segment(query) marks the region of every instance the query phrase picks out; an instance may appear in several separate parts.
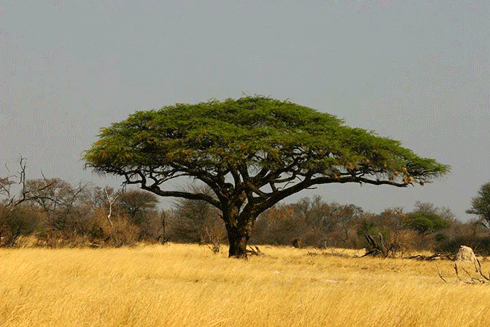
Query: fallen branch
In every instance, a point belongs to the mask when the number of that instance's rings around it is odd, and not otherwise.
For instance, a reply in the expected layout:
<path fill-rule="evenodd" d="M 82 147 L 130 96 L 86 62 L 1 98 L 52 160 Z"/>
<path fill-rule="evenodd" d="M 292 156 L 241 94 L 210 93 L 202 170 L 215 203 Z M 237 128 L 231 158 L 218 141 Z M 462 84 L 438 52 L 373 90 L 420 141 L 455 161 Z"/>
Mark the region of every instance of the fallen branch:
<path fill-rule="evenodd" d="M 264 256 L 265 254 L 260 250 L 258 246 L 253 246 L 255 247 L 250 246 L 248 250 L 247 248 L 247 254 L 259 256 Z"/>
<path fill-rule="evenodd" d="M 408 259 L 424 261 L 444 260 L 449 260 L 453 261 L 455 260 L 455 256 L 451 254 L 441 253 L 436 253 L 434 254 L 429 256 L 421 255 L 417 255 L 406 257 L 403 259 Z"/>
<path fill-rule="evenodd" d="M 385 258 L 388 257 L 389 253 L 385 246 L 382 234 L 378 232 L 378 235 L 379 241 L 377 241 L 369 234 L 365 234 L 364 236 L 370 247 L 368 251 L 363 255 L 363 257 L 367 256 L 371 256 L 376 257 L 380 256 Z"/>
<path fill-rule="evenodd" d="M 319 256 L 336 257 L 350 258 L 353 257 L 348 254 L 344 253 L 324 252 L 320 253 L 313 252 L 309 252 L 308 251 L 307 256 Z"/>
<path fill-rule="evenodd" d="M 452 282 L 447 280 L 443 277 L 441 272 L 440 272 L 438 267 L 437 266 L 439 278 L 440 277 L 445 283 L 455 283 L 462 282 L 468 284 L 485 284 L 490 282 L 490 272 L 488 278 L 482 271 L 480 260 L 476 259 L 476 262 L 474 262 L 476 272 L 479 273 L 479 277 L 474 277 L 463 267 L 460 268 L 468 275 L 468 278 L 464 278 L 459 275 L 459 269 L 457 263 L 454 263 L 453 267 L 456 275 L 456 280 Z"/>
<path fill-rule="evenodd" d="M 206 244 L 209 249 L 215 254 L 218 254 L 219 253 L 221 249 L 219 244 Z"/>

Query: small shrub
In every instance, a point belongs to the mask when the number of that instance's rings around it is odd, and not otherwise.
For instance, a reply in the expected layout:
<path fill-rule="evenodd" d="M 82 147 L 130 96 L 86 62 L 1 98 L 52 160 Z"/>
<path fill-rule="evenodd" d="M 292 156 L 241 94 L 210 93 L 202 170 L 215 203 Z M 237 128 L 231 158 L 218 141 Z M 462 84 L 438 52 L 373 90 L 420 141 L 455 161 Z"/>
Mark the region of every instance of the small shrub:
<path fill-rule="evenodd" d="M 15 246 L 19 237 L 29 235 L 35 232 L 39 224 L 39 214 L 34 211 L 30 210 L 27 206 L 19 205 L 10 210 L 0 210 L 0 246 L 5 246 L 10 247 Z"/>
<path fill-rule="evenodd" d="M 447 252 L 455 254 L 458 252 L 461 245 L 469 246 L 474 250 L 475 254 L 486 256 L 490 255 L 490 236 L 480 237 L 474 237 L 470 235 L 465 235 L 463 236 L 459 236 L 453 239 L 449 239 L 444 241 L 439 244 L 435 247 L 436 252 Z"/>

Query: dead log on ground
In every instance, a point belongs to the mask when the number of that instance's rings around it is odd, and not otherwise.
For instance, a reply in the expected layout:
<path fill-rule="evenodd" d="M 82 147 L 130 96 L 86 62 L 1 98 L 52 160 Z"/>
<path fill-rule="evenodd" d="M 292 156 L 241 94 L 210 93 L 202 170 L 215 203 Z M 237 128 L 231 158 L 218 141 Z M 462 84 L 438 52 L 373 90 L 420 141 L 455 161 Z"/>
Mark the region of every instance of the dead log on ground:
<path fill-rule="evenodd" d="M 248 250 L 247 248 L 247 254 L 252 255 L 260 256 L 264 256 L 265 254 L 260 250 L 258 246 L 250 246 Z"/>
<path fill-rule="evenodd" d="M 459 273 L 459 268 L 457 263 L 454 263 L 453 267 L 457 278 L 451 283 L 455 283 L 462 282 L 468 284 L 485 284 L 490 282 L 490 272 L 487 277 L 482 271 L 481 263 L 477 258 L 474 263 L 475 269 L 479 276 L 474 276 L 469 273 L 464 267 L 461 267 L 461 271 L 462 269 L 468 277 L 466 278 L 461 277 Z M 446 283 L 450 283 L 450 281 L 447 281 L 438 269 L 438 274 L 441 279 Z"/>
<path fill-rule="evenodd" d="M 455 255 L 448 253 L 433 253 L 435 254 L 429 256 L 421 255 L 415 255 L 411 256 L 402 258 L 405 259 L 409 259 L 423 261 L 445 260 L 449 260 L 454 261 L 455 259 Z"/>
<path fill-rule="evenodd" d="M 377 241 L 370 235 L 369 234 L 365 234 L 365 238 L 367 242 L 368 242 L 370 247 L 367 251 L 363 256 L 363 257 L 368 256 L 372 256 L 376 257 L 378 256 L 385 257 L 385 259 L 388 255 L 388 252 L 385 247 L 383 238 L 381 233 L 378 234 L 379 241 Z"/>

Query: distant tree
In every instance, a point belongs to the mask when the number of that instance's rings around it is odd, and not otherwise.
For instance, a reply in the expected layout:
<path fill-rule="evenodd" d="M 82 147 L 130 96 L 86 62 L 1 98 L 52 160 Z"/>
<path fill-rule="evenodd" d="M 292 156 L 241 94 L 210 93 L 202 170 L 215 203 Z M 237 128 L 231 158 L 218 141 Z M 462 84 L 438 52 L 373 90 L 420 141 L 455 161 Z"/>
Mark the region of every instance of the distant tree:
<path fill-rule="evenodd" d="M 14 246 L 18 238 L 23 235 L 28 235 L 35 231 L 40 222 L 40 217 L 36 212 L 32 212 L 30 207 L 34 201 L 38 201 L 43 196 L 39 194 L 47 187 L 51 185 L 49 184 L 30 188 L 28 179 L 26 177 L 26 159 L 21 157 L 19 161 L 19 166 L 20 170 L 15 174 L 11 174 L 7 167 L 8 174 L 4 177 L 0 177 L 0 246 Z M 14 195 L 15 188 L 20 188 L 18 195 Z"/>
<path fill-rule="evenodd" d="M 86 185 L 79 185 L 74 187 L 69 183 L 58 178 L 45 179 L 39 179 L 27 180 L 26 185 L 26 189 L 29 194 L 33 196 L 31 201 L 44 211 L 49 212 L 53 212 L 61 209 L 65 211 L 69 211 L 73 208 L 80 202 L 82 197 L 85 199 L 88 195 Z"/>
<path fill-rule="evenodd" d="M 481 186 L 478 192 L 476 197 L 472 198 L 471 204 L 471 208 L 466 211 L 466 213 L 471 214 L 478 215 L 485 227 L 488 229 L 490 228 L 490 181 Z"/>
<path fill-rule="evenodd" d="M 450 227 L 450 221 L 433 212 L 424 213 L 422 212 L 412 212 L 407 215 L 407 223 L 408 227 L 412 229 L 417 231 L 420 235 L 425 235 Z"/>
<path fill-rule="evenodd" d="M 138 184 L 143 189 L 165 197 L 179 197 L 191 200 L 205 201 L 220 210 L 228 235 L 230 257 L 247 257 L 246 247 L 256 220 L 259 214 L 291 195 L 318 184 L 341 183 L 353 183 L 404 187 L 416 183 L 424 184 L 449 171 L 449 167 L 429 158 L 419 157 L 410 150 L 402 147 L 400 142 L 379 136 L 366 130 L 345 126 L 342 121 L 334 116 L 286 101 L 281 101 L 259 96 L 247 96 L 237 100 L 213 101 L 193 105 L 178 104 L 157 110 L 137 112 L 125 120 L 102 129 L 98 139 L 84 155 L 85 165 L 102 174 L 107 173 L 123 176 L 126 184 Z M 166 190 L 160 186 L 180 177 L 187 177 L 200 181 L 213 190 L 213 194 Z"/>
<path fill-rule="evenodd" d="M 157 206 L 159 202 L 157 197 L 152 193 L 146 191 L 134 190 L 129 190 L 127 191 L 121 192 L 118 194 L 117 203 L 118 208 L 121 212 L 126 214 L 132 222 L 138 226 L 140 226 L 149 220 L 150 216 L 157 213 Z"/>
<path fill-rule="evenodd" d="M 314 228 L 320 231 L 326 232 L 330 231 L 334 227 L 335 223 L 334 219 L 330 219 L 333 213 L 330 208 L 329 204 L 322 200 L 322 199 L 318 194 L 311 199 L 309 198 L 303 198 L 297 202 L 294 206 L 295 220 L 304 221 L 306 225 Z"/>
<path fill-rule="evenodd" d="M 415 207 L 414 212 L 425 214 L 435 213 L 439 210 L 438 209 L 433 203 L 417 201 L 416 202 L 414 206 Z"/>
<path fill-rule="evenodd" d="M 290 245 L 293 240 L 297 239 L 302 242 L 304 240 L 305 234 L 309 234 L 309 228 L 305 221 L 305 217 L 302 213 L 304 208 L 297 203 L 291 204 L 277 204 L 262 213 L 257 220 L 255 228 L 256 230 L 251 239 L 256 244 Z M 303 205 L 304 203 L 303 199 L 299 201 Z"/>
<path fill-rule="evenodd" d="M 311 199 L 309 198 L 303 198 L 294 205 L 294 217 L 292 220 L 298 224 L 303 223 L 303 236 L 298 236 L 306 245 L 325 246 L 346 246 L 351 238 L 351 234 L 355 234 L 355 229 L 357 225 L 364 213 L 361 208 L 351 204 L 347 205 L 326 202 L 318 195 Z"/>
<path fill-rule="evenodd" d="M 17 174 L 11 174 L 7 167 L 7 169 L 9 174 L 5 177 L 0 177 L 0 196 L 4 199 L 0 199 L 3 205 L 3 213 L 8 213 L 8 211 L 12 210 L 17 206 L 29 201 L 38 200 L 39 195 L 32 191 L 38 192 L 42 191 L 45 186 L 41 187 L 41 189 L 32 189 L 27 186 L 28 181 L 26 177 L 26 158 L 21 157 L 19 162 L 20 170 Z M 12 188 L 13 185 L 19 185 L 20 189 L 19 196 L 14 195 Z"/>
<path fill-rule="evenodd" d="M 202 200 L 191 200 L 184 198 L 179 198 L 174 204 L 174 209 L 170 220 L 172 239 L 183 242 L 188 242 L 211 243 L 221 241 L 214 238 L 220 238 L 222 233 L 223 224 L 220 220 L 218 210 L 207 202 Z M 189 187 L 188 192 L 209 194 L 212 197 L 212 191 L 207 187 L 198 187 L 194 185 Z"/>
<path fill-rule="evenodd" d="M 28 206 L 24 204 L 16 206 L 11 210 L 7 211 L 3 211 L 4 205 L 0 203 L 0 246 L 10 247 L 15 245 L 20 236 L 24 236 L 29 235 L 36 231 L 40 221 L 39 214 L 31 210 Z"/>
<path fill-rule="evenodd" d="M 45 217 L 44 223 L 46 228 L 70 233 L 74 232 L 83 233 L 88 232 L 90 227 L 89 216 L 91 209 L 88 203 L 90 196 L 90 191 L 87 185 L 80 184 L 73 186 L 69 183 L 58 178 L 46 179 L 48 178 L 27 180 L 25 188 L 27 192 L 31 197 L 30 202 L 31 206 L 38 211 L 44 213 Z"/>
<path fill-rule="evenodd" d="M 378 215 L 376 216 L 376 220 L 383 228 L 384 240 L 387 248 L 394 254 L 399 251 L 409 250 L 414 244 L 414 239 L 416 235 L 414 231 L 407 227 L 408 216 L 403 212 L 403 208 L 397 207 L 386 209 Z"/>

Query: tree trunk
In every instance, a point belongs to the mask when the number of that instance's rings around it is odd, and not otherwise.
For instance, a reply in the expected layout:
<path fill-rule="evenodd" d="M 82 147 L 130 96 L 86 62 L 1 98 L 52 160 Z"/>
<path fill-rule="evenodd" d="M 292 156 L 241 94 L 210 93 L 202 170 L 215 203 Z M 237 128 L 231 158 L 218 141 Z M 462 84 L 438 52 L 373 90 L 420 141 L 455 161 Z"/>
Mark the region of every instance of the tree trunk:
<path fill-rule="evenodd" d="M 247 258 L 247 250 L 246 248 L 252 231 L 253 225 L 255 221 L 255 217 L 249 216 L 240 215 L 240 217 L 232 218 L 230 223 L 226 223 L 226 227 L 228 236 L 229 246 L 229 257 L 242 258 Z"/>
<path fill-rule="evenodd" d="M 247 258 L 247 253 L 246 248 L 248 243 L 249 235 L 240 235 L 240 233 L 232 232 L 233 233 L 228 232 L 229 246 L 229 257 L 243 258 Z"/>

